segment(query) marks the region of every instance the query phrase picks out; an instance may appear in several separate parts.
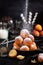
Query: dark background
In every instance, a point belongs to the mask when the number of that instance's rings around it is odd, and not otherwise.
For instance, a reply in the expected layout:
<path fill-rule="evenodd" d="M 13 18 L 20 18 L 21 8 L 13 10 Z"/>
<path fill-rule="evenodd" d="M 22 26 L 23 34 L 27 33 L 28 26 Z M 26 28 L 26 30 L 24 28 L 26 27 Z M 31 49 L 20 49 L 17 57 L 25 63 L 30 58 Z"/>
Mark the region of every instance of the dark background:
<path fill-rule="evenodd" d="M 20 20 L 20 14 L 25 12 L 25 3 L 26 3 L 26 0 L 0 0 L 0 18 L 4 16 L 9 16 L 12 17 L 14 19 Z M 37 11 L 39 14 L 38 14 L 37 20 L 36 20 L 36 23 L 40 23 L 43 26 L 43 0 L 28 0 L 29 5 L 28 5 L 28 13 L 30 11 L 33 12 L 33 16 L 34 14 Z M 18 62 L 16 60 L 10 58 L 7 58 L 5 57 L 5 58 L 0 58 L 1 60 L 0 60 L 0 63 L 1 65 L 31 65 L 31 64 L 27 64 L 27 63 L 25 63 L 25 61 L 22 62 L 22 61 Z M 18 30 L 17 30 L 17 33 L 15 32 L 13 36 L 15 35 L 19 35 L 17 34 L 18 33 Z M 39 65 L 43 65 L 43 64 L 41 64 L 39 63 Z M 35 65 L 38 65 L 38 63 L 36 64 Z M 14 38 L 11 36 L 12 38 Z M 15 22 L 15 21 L 14 22 Z M 19 27 L 20 27 L 20 26 Z M 15 31 L 15 30 L 14 31 Z M 16 33 L 16 34 L 15 33 Z M 40 44 L 39 45 L 40 45 Z M 10 47 L 9 48 L 10 48 Z M 26 59 L 27 60 L 27 59 Z M 29 63 L 29 62 L 28 62 Z M 34 64 L 33 64 L 34 65 Z"/>
<path fill-rule="evenodd" d="M 25 6 L 26 0 L 0 0 L 0 18 L 4 16 L 10 16 L 14 19 L 20 19 L 20 14 L 25 12 Z M 39 23 L 42 24 L 43 27 L 42 21 L 43 23 L 43 0 L 28 0 L 28 4 L 29 2 L 28 7 L 28 12 L 31 11 L 33 12 L 33 16 L 36 11 L 40 13 L 39 14 L 37 18 L 37 22 L 35 23 Z"/>

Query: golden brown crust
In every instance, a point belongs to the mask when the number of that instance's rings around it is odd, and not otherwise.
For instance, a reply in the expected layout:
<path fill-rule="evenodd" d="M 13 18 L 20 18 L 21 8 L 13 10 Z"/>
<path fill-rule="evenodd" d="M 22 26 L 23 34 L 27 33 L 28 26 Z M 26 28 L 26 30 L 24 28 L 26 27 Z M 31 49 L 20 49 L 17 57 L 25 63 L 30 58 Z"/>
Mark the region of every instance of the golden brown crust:
<path fill-rule="evenodd" d="M 34 29 L 32 33 L 34 36 L 38 36 L 39 38 L 40 34 L 38 31 L 35 30 Z"/>
<path fill-rule="evenodd" d="M 40 35 L 43 36 L 43 31 L 42 32 L 41 30 Z"/>

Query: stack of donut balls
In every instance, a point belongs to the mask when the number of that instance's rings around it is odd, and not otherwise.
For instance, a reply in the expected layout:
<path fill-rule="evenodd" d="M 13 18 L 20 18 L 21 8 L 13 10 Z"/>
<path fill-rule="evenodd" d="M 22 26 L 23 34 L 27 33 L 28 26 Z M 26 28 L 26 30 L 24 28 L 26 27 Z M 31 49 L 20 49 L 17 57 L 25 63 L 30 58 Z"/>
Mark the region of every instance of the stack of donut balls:
<path fill-rule="evenodd" d="M 39 37 L 39 36 L 43 36 L 43 29 L 41 25 L 40 24 L 36 24 L 32 33 L 33 35 Z"/>
<path fill-rule="evenodd" d="M 34 36 L 30 34 L 28 30 L 27 29 L 23 29 L 20 31 L 20 35 L 16 37 L 15 38 L 15 42 L 13 44 L 13 49 L 19 50 L 22 51 L 26 51 L 33 50 L 37 50 L 37 48 L 36 44 L 34 40 Z"/>

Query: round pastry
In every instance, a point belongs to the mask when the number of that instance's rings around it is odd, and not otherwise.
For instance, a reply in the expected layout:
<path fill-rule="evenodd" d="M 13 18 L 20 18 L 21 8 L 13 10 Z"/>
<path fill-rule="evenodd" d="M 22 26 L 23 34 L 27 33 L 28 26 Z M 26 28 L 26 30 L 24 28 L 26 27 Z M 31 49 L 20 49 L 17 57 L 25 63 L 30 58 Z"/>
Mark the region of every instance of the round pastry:
<path fill-rule="evenodd" d="M 39 37 L 40 35 L 40 33 L 38 31 L 34 30 L 32 31 L 34 32 L 32 32 L 34 36 L 35 36 Z"/>
<path fill-rule="evenodd" d="M 36 45 L 36 43 L 34 42 L 31 44 Z"/>
<path fill-rule="evenodd" d="M 25 38 L 29 36 L 29 31 L 26 29 L 22 29 L 20 32 L 20 36 L 23 38 Z"/>
<path fill-rule="evenodd" d="M 31 44 L 30 46 L 30 50 L 37 50 L 37 46 L 35 44 Z"/>
<path fill-rule="evenodd" d="M 29 47 L 25 45 L 24 45 L 20 47 L 20 50 L 23 51 L 29 51 Z"/>
<path fill-rule="evenodd" d="M 38 58 L 38 60 L 39 62 L 43 62 L 43 53 L 39 53 Z"/>
<path fill-rule="evenodd" d="M 41 30 L 40 35 L 43 36 L 43 31 L 42 32 Z"/>
<path fill-rule="evenodd" d="M 33 43 L 31 39 L 29 38 L 25 38 L 23 44 L 29 46 Z"/>
<path fill-rule="evenodd" d="M 34 40 L 34 36 L 30 34 L 29 37 L 30 38 L 31 38 L 33 42 Z"/>
<path fill-rule="evenodd" d="M 13 57 L 12 58 L 17 56 L 17 51 L 13 49 L 11 51 L 10 49 L 9 56 L 9 57 Z"/>
<path fill-rule="evenodd" d="M 23 39 L 21 36 L 17 36 L 15 39 L 15 43 L 19 45 L 22 45 Z"/>
<path fill-rule="evenodd" d="M 19 45 L 18 45 L 15 43 L 13 43 L 13 49 L 15 49 L 19 50 L 20 49 Z"/>
<path fill-rule="evenodd" d="M 36 30 L 38 31 L 42 31 L 42 26 L 39 24 L 38 23 L 35 27 Z"/>

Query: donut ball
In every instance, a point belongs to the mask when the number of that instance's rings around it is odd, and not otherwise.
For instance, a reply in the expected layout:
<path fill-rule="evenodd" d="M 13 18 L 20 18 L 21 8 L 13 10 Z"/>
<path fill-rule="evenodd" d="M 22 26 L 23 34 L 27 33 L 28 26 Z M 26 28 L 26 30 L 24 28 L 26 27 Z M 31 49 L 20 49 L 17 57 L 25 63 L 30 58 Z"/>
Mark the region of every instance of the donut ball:
<path fill-rule="evenodd" d="M 38 60 L 39 62 L 43 62 L 43 53 L 39 53 L 38 58 Z"/>
<path fill-rule="evenodd" d="M 29 37 L 30 38 L 31 38 L 33 42 L 34 40 L 34 36 L 30 34 Z"/>
<path fill-rule="evenodd" d="M 35 27 L 36 30 L 38 31 L 42 31 L 42 26 L 39 24 L 38 23 Z"/>
<path fill-rule="evenodd" d="M 22 29 L 20 32 L 20 36 L 23 38 L 25 38 L 29 36 L 29 31 L 26 29 Z"/>
<path fill-rule="evenodd" d="M 23 44 L 29 46 L 32 44 L 32 40 L 29 38 L 25 38 Z"/>
<path fill-rule="evenodd" d="M 33 30 L 32 34 L 35 36 L 39 37 L 40 35 L 40 33 L 38 31 L 34 30 Z"/>
<path fill-rule="evenodd" d="M 40 35 L 43 36 L 43 31 L 42 32 L 41 30 Z"/>
<path fill-rule="evenodd" d="M 37 46 L 35 44 L 31 44 L 30 46 L 30 50 L 37 50 Z"/>
<path fill-rule="evenodd" d="M 34 42 L 31 44 L 36 45 L 36 43 Z"/>
<path fill-rule="evenodd" d="M 13 49 L 15 49 L 19 50 L 20 48 L 20 46 L 15 43 L 13 43 Z"/>
<path fill-rule="evenodd" d="M 23 51 L 29 51 L 29 47 L 25 45 L 24 45 L 20 47 L 20 50 Z"/>
<path fill-rule="evenodd" d="M 15 39 L 15 43 L 19 45 L 22 45 L 23 39 L 21 36 L 17 36 Z"/>
<path fill-rule="evenodd" d="M 13 49 L 11 51 L 10 49 L 9 56 L 9 57 L 13 57 L 12 58 L 17 56 L 17 51 Z"/>

